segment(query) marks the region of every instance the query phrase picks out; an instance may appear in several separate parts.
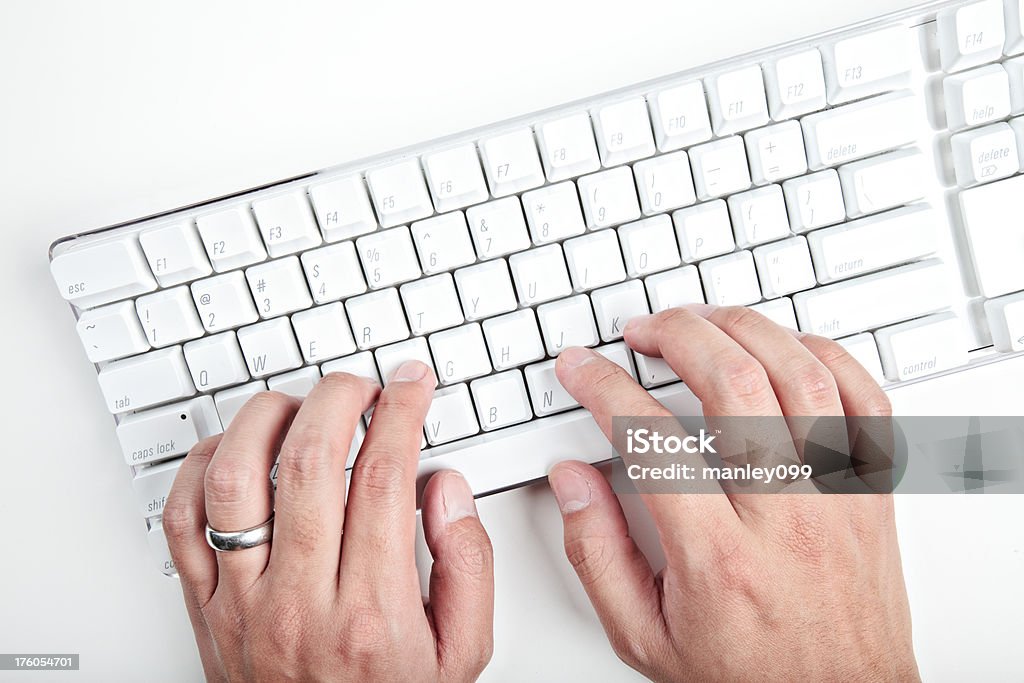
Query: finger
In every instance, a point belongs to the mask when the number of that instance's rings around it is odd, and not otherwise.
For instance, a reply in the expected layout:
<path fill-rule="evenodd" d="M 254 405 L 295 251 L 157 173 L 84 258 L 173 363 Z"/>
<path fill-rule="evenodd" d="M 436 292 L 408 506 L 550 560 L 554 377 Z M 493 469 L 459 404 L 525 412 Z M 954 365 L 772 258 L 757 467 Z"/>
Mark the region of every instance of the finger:
<path fill-rule="evenodd" d="M 319 381 L 304 400 L 293 420 L 280 450 L 275 501 L 275 524 L 270 564 L 272 570 L 288 580 L 337 580 L 344 517 L 345 467 L 357 423 L 374 402 L 381 389 L 376 382 L 345 373 L 331 373 Z"/>
<path fill-rule="evenodd" d="M 614 432 L 614 417 L 648 416 L 659 425 L 671 421 L 671 413 L 642 388 L 619 366 L 593 351 L 583 347 L 572 347 L 562 352 L 556 361 L 556 374 L 560 382 L 577 401 L 590 411 L 598 425 L 610 442 L 615 443 L 620 436 Z M 700 520 L 713 527 L 736 523 L 737 519 L 731 504 L 718 486 L 712 482 L 712 493 L 690 494 L 679 488 L 679 496 L 663 493 L 643 493 L 645 504 L 651 512 L 664 543 L 692 549 L 698 537 L 705 536 L 700 525 L 680 522 L 680 517 L 690 520 Z M 690 456 L 697 462 L 698 467 L 704 464 L 699 455 Z M 708 491 L 707 483 L 702 482 L 702 491 Z"/>
<path fill-rule="evenodd" d="M 892 410 L 889 398 L 866 369 L 839 343 L 816 335 L 794 332 L 794 337 L 827 367 L 835 379 L 846 417 L 850 448 L 854 458 L 854 470 L 873 492 L 891 492 L 893 484 L 894 433 L 891 419 Z"/>
<path fill-rule="evenodd" d="M 219 531 L 238 531 L 261 525 L 269 519 L 273 511 L 271 487 L 269 476 L 281 443 L 299 405 L 299 400 L 276 392 L 262 392 L 249 399 L 232 421 L 208 467 L 204 480 L 207 519 L 210 526 Z M 265 570 L 270 552 L 269 543 L 257 547 L 236 551 L 216 553 L 219 569 L 219 584 L 235 589 L 246 590 Z"/>
<path fill-rule="evenodd" d="M 213 595 L 217 584 L 217 564 L 214 552 L 205 541 L 206 514 L 203 482 L 206 470 L 221 439 L 220 434 L 200 441 L 190 451 L 180 466 L 162 514 L 162 526 L 180 580 L 187 612 L 193 627 L 197 645 L 208 680 L 218 680 L 222 673 L 212 669 L 219 661 L 211 633 L 202 611 Z"/>
<path fill-rule="evenodd" d="M 458 472 L 442 471 L 432 476 L 424 489 L 422 515 L 425 539 L 434 561 L 431 569 L 429 595 L 437 642 L 437 648 L 440 665 L 450 679 L 471 680 L 476 678 L 489 661 L 493 646 L 493 620 L 494 598 L 493 557 L 490 540 L 478 517 L 472 493 L 465 479 Z"/>
<path fill-rule="evenodd" d="M 663 358 L 702 402 L 704 414 L 708 416 L 726 416 L 749 415 L 758 416 L 783 415 L 763 366 L 746 350 L 714 324 L 685 306 L 631 319 L 624 328 L 624 339 L 632 349 L 643 355 Z"/>
<path fill-rule="evenodd" d="M 555 465 L 548 477 L 563 518 L 565 551 L 591 602 L 616 653 L 631 666 L 644 670 L 646 662 L 657 658 L 655 653 L 668 651 L 667 631 L 661 608 L 660 590 L 648 562 L 628 533 L 628 526 L 619 502 L 605 478 L 595 468 L 580 462 L 570 461 Z"/>
<path fill-rule="evenodd" d="M 433 371 L 419 361 L 407 361 L 398 368 L 380 395 L 368 431 L 353 468 L 346 512 L 346 524 L 341 562 L 342 589 L 352 584 L 344 578 L 353 576 L 382 593 L 392 593 L 397 586 L 409 598 L 419 601 L 420 594 L 414 558 L 415 518 L 415 479 L 425 418 L 437 382 Z"/>

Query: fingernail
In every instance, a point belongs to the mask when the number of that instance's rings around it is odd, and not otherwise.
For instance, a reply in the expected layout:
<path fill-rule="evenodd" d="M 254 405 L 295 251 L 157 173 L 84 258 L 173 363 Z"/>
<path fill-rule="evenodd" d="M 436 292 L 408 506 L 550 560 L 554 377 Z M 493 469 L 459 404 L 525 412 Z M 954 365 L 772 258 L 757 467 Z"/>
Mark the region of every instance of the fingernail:
<path fill-rule="evenodd" d="M 402 363 L 394 372 L 390 378 L 391 382 L 402 381 L 415 382 L 424 378 L 428 370 L 427 366 L 420 361 L 410 360 Z"/>
<path fill-rule="evenodd" d="M 597 354 L 593 351 L 584 347 L 569 347 L 562 352 L 559 357 L 565 365 L 571 368 L 579 367 L 597 359 Z"/>
<path fill-rule="evenodd" d="M 591 503 L 591 489 L 586 479 L 575 470 L 570 467 L 558 467 L 549 474 L 548 479 L 562 513 L 572 513 L 586 508 Z"/>
<path fill-rule="evenodd" d="M 441 490 L 445 523 L 449 524 L 467 517 L 478 517 L 477 512 L 471 489 L 462 475 L 456 472 L 449 472 L 444 475 L 441 484 Z"/>

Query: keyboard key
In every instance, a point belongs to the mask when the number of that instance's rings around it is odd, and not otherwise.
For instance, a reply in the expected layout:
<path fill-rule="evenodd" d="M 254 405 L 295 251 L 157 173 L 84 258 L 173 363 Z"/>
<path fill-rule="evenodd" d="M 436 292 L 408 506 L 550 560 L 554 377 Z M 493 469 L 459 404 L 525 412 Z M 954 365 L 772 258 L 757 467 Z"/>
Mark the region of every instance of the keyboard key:
<path fill-rule="evenodd" d="M 532 131 L 528 127 L 481 141 L 480 150 L 484 168 L 492 195 L 497 198 L 519 193 L 543 184 L 545 180 Z"/>
<path fill-rule="evenodd" d="M 157 348 L 196 338 L 203 334 L 203 328 L 187 286 L 182 286 L 167 290 L 164 290 L 136 299 L 137 314 L 150 345 Z"/>
<path fill-rule="evenodd" d="M 297 368 L 302 365 L 302 357 L 296 345 L 295 337 L 290 322 L 287 318 L 278 318 L 242 328 L 237 331 L 237 337 L 250 374 L 255 379 Z"/>
<path fill-rule="evenodd" d="M 410 235 L 409 229 L 404 226 L 374 233 L 358 238 L 356 245 L 371 289 L 381 289 L 420 277 L 422 273 Z"/>
<path fill-rule="evenodd" d="M 492 369 L 479 323 L 470 323 L 463 326 L 432 334 L 429 338 L 429 344 L 439 372 L 439 379 L 443 384 L 450 385 L 490 373 Z"/>
<path fill-rule="evenodd" d="M 162 463 L 141 469 L 136 475 L 132 482 L 140 507 L 142 515 L 146 518 L 155 517 L 161 515 L 178 470 L 183 462 L 183 458 L 170 462 Z M 212 409 L 212 399 L 208 399 Z"/>
<path fill-rule="evenodd" d="M 635 163 L 633 169 L 644 215 L 658 214 L 693 204 L 696 199 L 688 156 L 685 152 L 680 151 Z"/>
<path fill-rule="evenodd" d="M 425 429 L 428 442 L 433 446 L 474 435 L 479 431 L 468 387 L 463 383 L 454 386 L 441 388 L 436 390 L 425 420 Z"/>
<path fill-rule="evenodd" d="M 555 360 L 549 360 L 543 362 L 527 366 L 524 371 L 524 375 L 534 412 L 538 417 L 542 417 L 580 406 L 559 382 L 555 373 Z"/>
<path fill-rule="evenodd" d="M 206 392 L 249 381 L 250 376 L 239 346 L 235 332 L 231 331 L 206 337 L 185 344 L 183 348 L 184 356 L 194 383 L 198 390 Z"/>
<path fill-rule="evenodd" d="M 793 118 L 826 108 L 826 90 L 821 57 L 819 50 L 811 49 L 806 51 L 781 58 L 764 66 L 767 97 L 772 118 L 777 121 Z"/>
<path fill-rule="evenodd" d="M 880 384 L 884 382 L 884 375 L 874 336 L 870 333 L 863 333 L 836 340 L 854 359 L 858 361 L 871 376 Z"/>
<path fill-rule="evenodd" d="M 680 381 L 678 376 L 662 358 L 644 356 L 634 351 L 634 357 L 638 379 L 644 388 L 650 389 L 662 385 Z"/>
<path fill-rule="evenodd" d="M 423 363 L 433 370 L 434 366 L 426 339 L 422 337 L 415 337 L 397 343 L 378 348 L 374 353 L 380 374 L 386 384 L 390 381 L 393 374 L 405 361 L 416 360 Z"/>
<path fill-rule="evenodd" d="M 569 298 L 545 304 L 537 307 L 537 317 L 549 356 L 557 356 L 561 351 L 570 346 L 595 346 L 600 342 L 589 299 L 584 294 Z"/>
<path fill-rule="evenodd" d="M 194 282 L 190 288 L 203 325 L 207 332 L 217 332 L 253 322 L 259 318 L 243 273 L 237 271 Z"/>
<path fill-rule="evenodd" d="M 848 164 L 839 169 L 839 176 L 846 199 L 847 212 L 851 219 L 913 202 L 925 196 L 925 180 L 929 171 L 924 155 L 918 149 L 907 149 Z"/>
<path fill-rule="evenodd" d="M 476 262 L 476 257 L 469 235 L 465 215 L 460 211 L 435 217 L 414 223 L 411 227 L 412 235 L 424 274 L 432 275 Z"/>
<path fill-rule="evenodd" d="M 348 322 L 343 304 L 336 302 L 297 313 L 290 318 L 300 350 L 306 363 L 318 363 L 355 352 L 356 346 Z"/>
<path fill-rule="evenodd" d="M 920 116 L 915 96 L 908 91 L 901 91 L 857 102 L 807 116 L 801 120 L 804 132 L 809 168 L 816 170 L 837 165 L 900 147 L 915 142 L 917 135 L 917 123 Z"/>
<path fill-rule="evenodd" d="M 839 176 L 835 170 L 830 169 L 816 173 L 788 180 L 783 183 L 783 191 L 787 206 L 791 228 L 795 232 L 804 232 L 844 221 L 847 213 L 843 198 L 843 194 Z"/>
<path fill-rule="evenodd" d="M 177 569 L 171 556 L 164 532 L 160 524 L 154 524 L 149 530 L 147 534 L 147 538 L 151 554 L 160 570 L 164 574 L 172 577 L 177 575 Z"/>
<path fill-rule="evenodd" d="M 171 224 L 146 230 L 140 233 L 139 240 L 149 264 L 161 287 L 169 287 L 212 274 L 212 268 L 194 227 L 190 222 L 178 222 Z"/>
<path fill-rule="evenodd" d="M 701 201 L 705 201 L 747 189 L 751 183 L 745 148 L 742 137 L 734 136 L 695 147 L 689 151 L 690 160 L 692 165 L 697 196 Z"/>
<path fill-rule="evenodd" d="M 88 357 L 91 362 L 96 363 L 133 355 L 146 351 L 151 348 L 140 324 L 133 301 L 125 301 L 96 309 L 84 311 L 77 321 L 76 328 Z"/>
<path fill-rule="evenodd" d="M 563 243 L 563 249 L 575 291 L 581 292 L 622 281 L 626 276 L 616 232 L 612 230 L 604 230 L 569 240 Z"/>
<path fill-rule="evenodd" d="M 466 209 L 466 217 L 477 254 L 481 260 L 493 258 L 526 249 L 531 245 L 522 208 L 518 197 L 508 197 Z"/>
<path fill-rule="evenodd" d="M 400 293 L 413 335 L 422 335 L 461 324 L 465 322 L 460 304 L 451 275 L 447 273 L 408 283 L 400 287 Z M 511 290 L 511 285 L 506 272 L 505 279 L 508 284 L 508 296 L 514 306 L 514 295 Z M 501 269 L 505 271 L 505 265 L 500 263 Z"/>
<path fill-rule="evenodd" d="M 127 465 L 135 466 L 184 455 L 200 440 L 221 432 L 221 424 L 215 409 L 213 399 L 206 395 L 191 400 L 128 415 L 118 425 L 116 431 Z M 155 510 L 150 514 L 159 514 L 160 510 Z"/>
<path fill-rule="evenodd" d="M 258 306 L 258 312 L 262 318 L 267 319 L 305 309 L 313 304 L 299 260 L 295 255 L 251 267 L 246 270 L 246 276 L 252 295 Z"/>
<path fill-rule="evenodd" d="M 342 299 L 354 295 L 364 293 L 367 289 L 355 245 L 349 241 L 323 247 L 303 253 L 300 258 L 313 299 L 316 304 L 321 304 Z"/>
<path fill-rule="evenodd" d="M 518 369 L 477 379 L 469 384 L 477 411 L 479 423 L 485 432 L 524 422 L 533 417 L 522 373 Z"/>
<path fill-rule="evenodd" d="M 1005 41 L 1004 48 L 1004 54 L 1008 56 L 1024 53 L 1024 0 L 1006 0 L 1004 7 Z"/>
<path fill-rule="evenodd" d="M 51 272 L 64 299 L 81 308 L 89 308 L 155 290 L 158 283 L 150 272 L 140 245 L 132 235 L 124 235 L 99 242 L 89 243 L 61 252 L 50 263 Z"/>
<path fill-rule="evenodd" d="M 1010 179 L 964 191 L 960 195 L 960 206 L 974 274 L 982 295 L 990 298 L 1024 289 L 1024 270 L 1021 266 L 1021 253 L 1019 247 L 1009 249 L 1007 245 L 1019 245 L 1024 239 L 1024 228 L 1019 221 L 1007 221 L 1005 217 L 1019 215 L 1021 197 L 1024 197 L 1024 176 L 1018 176 Z"/>
<path fill-rule="evenodd" d="M 390 288 L 347 299 L 345 306 L 358 348 L 364 350 L 402 340 L 409 336 L 405 315 L 400 303 L 397 289 Z"/>
<path fill-rule="evenodd" d="M 108 410 L 114 414 L 142 409 L 157 404 L 193 395 L 195 390 L 180 347 L 170 347 L 121 360 L 113 361 L 99 370 L 98 379 Z"/>
<path fill-rule="evenodd" d="M 573 292 L 560 245 L 554 244 L 513 255 L 509 258 L 509 265 L 520 302 L 524 307 L 568 296 Z"/>
<path fill-rule="evenodd" d="M 333 179 L 327 182 L 310 186 L 309 192 L 324 239 L 329 242 L 335 242 L 372 232 L 377 229 L 377 221 L 367 193 L 366 185 L 360 175 L 353 175 L 348 177 Z"/>
<path fill-rule="evenodd" d="M 582 234 L 586 231 L 575 186 L 571 181 L 545 187 L 522 195 L 523 205 L 534 244 L 539 245 Z"/>
<path fill-rule="evenodd" d="M 652 121 L 658 149 L 663 152 L 676 150 L 709 140 L 713 135 L 703 85 L 699 80 L 688 83 L 661 91 L 648 97 Z"/>
<path fill-rule="evenodd" d="M 268 378 L 267 384 L 269 391 L 275 391 L 298 398 L 304 399 L 312 390 L 321 377 L 319 368 L 315 367 L 305 367 L 283 374 Z"/>
<path fill-rule="evenodd" d="M 589 116 L 585 111 L 562 118 L 538 124 L 535 129 L 547 178 L 552 183 L 575 177 L 598 170 L 601 165 Z"/>
<path fill-rule="evenodd" d="M 706 303 L 697 267 L 692 265 L 680 268 L 656 274 L 646 278 L 645 284 L 650 302 L 651 311 L 655 313 L 674 308 L 689 303 Z"/>
<path fill-rule="evenodd" d="M 382 385 L 383 383 L 373 354 L 368 350 L 324 363 L 321 367 L 322 375 L 326 377 L 329 373 L 340 372 L 368 379 Z"/>
<path fill-rule="evenodd" d="M 799 330 L 791 298 L 783 297 L 760 303 L 749 306 L 750 309 L 758 312 L 779 325 L 794 330 Z"/>
<path fill-rule="evenodd" d="M 753 255 L 763 295 L 767 298 L 771 299 L 811 288 L 817 285 L 806 238 L 798 236 L 753 249 Z"/>
<path fill-rule="evenodd" d="M 591 300 L 601 339 L 605 342 L 611 342 L 622 338 L 624 326 L 631 318 L 649 313 L 644 284 L 638 280 L 632 280 L 591 292 Z"/>
<path fill-rule="evenodd" d="M 958 367 L 967 364 L 967 345 L 962 324 L 955 314 L 948 312 L 915 320 L 879 330 L 874 334 L 879 346 L 885 377 L 893 381 L 904 381 Z"/>
<path fill-rule="evenodd" d="M 640 211 L 631 168 L 621 167 L 580 178 L 576 183 L 581 198 L 587 225 L 591 230 L 615 225 L 640 218 Z"/>
<path fill-rule="evenodd" d="M 431 193 L 438 213 L 443 213 L 488 200 L 489 196 L 480 166 L 475 145 L 471 143 L 428 155 L 423 158 L 423 166 Z"/>
<path fill-rule="evenodd" d="M 735 244 L 726 202 L 722 200 L 715 201 L 676 211 L 672 215 L 676 230 L 682 259 L 687 262 L 694 262 L 713 256 L 730 252 L 735 248 Z"/>
<path fill-rule="evenodd" d="M 631 99 L 603 106 L 591 111 L 597 144 L 603 165 L 609 167 L 627 163 L 653 155 L 656 151 L 646 101 L 641 97 Z"/>
<path fill-rule="evenodd" d="M 732 254 L 701 262 L 699 268 L 701 279 L 704 285 L 708 303 L 719 306 L 730 306 L 752 304 L 762 299 L 752 255 L 750 251 L 740 251 Z"/>
<path fill-rule="evenodd" d="M 777 184 L 761 188 L 729 197 L 728 204 L 736 243 L 741 249 L 786 237 L 791 233 L 782 190 Z"/>
<path fill-rule="evenodd" d="M 1002 65 L 1008 76 L 1008 80 L 1010 91 L 1011 112 L 1015 115 L 1024 114 L 1024 57 L 1018 57 L 1005 61 Z"/>
<path fill-rule="evenodd" d="M 1021 168 L 1018 152 L 1018 143 L 1013 129 L 1006 123 L 997 123 L 989 126 L 956 134 L 951 139 L 952 151 L 957 183 L 962 187 L 969 187 L 1011 176 L 1019 172 Z"/>
<path fill-rule="evenodd" d="M 322 238 L 307 198 L 306 191 L 296 191 L 287 194 L 254 201 L 252 207 L 265 244 L 271 257 L 278 257 L 309 249 L 322 243 Z"/>
<path fill-rule="evenodd" d="M 793 300 L 801 330 L 830 338 L 842 337 L 931 313 L 949 306 L 949 268 L 939 260 L 933 259 L 795 294 Z"/>
<path fill-rule="evenodd" d="M 418 160 L 413 157 L 390 166 L 374 169 L 366 173 L 366 179 L 380 223 L 385 228 L 392 227 L 430 216 L 434 211 Z"/>
<path fill-rule="evenodd" d="M 636 379 L 636 375 L 630 359 L 630 352 L 623 342 L 616 342 L 599 347 L 594 350 L 609 360 L 623 368 L 632 378 Z"/>
<path fill-rule="evenodd" d="M 218 393 L 214 397 L 215 404 L 224 430 L 228 428 L 231 422 L 247 401 L 256 394 L 268 390 L 265 381 L 259 380 L 244 385 L 231 388 Z"/>
<path fill-rule="evenodd" d="M 618 232 L 627 274 L 631 278 L 639 277 L 655 272 L 679 266 L 681 262 L 672 220 L 667 215 L 660 215 L 619 227 Z"/>
<path fill-rule="evenodd" d="M 499 371 L 533 362 L 544 358 L 545 354 L 544 346 L 539 332 L 535 312 L 531 309 L 527 308 L 483 321 L 482 329 L 485 336 L 494 368 Z"/>
<path fill-rule="evenodd" d="M 998 352 L 1016 352 L 1024 350 L 1024 291 L 986 301 L 984 305 L 985 314 L 991 333 L 993 344 Z"/>
<path fill-rule="evenodd" d="M 749 132 L 745 136 L 746 146 L 748 151 L 752 181 L 756 186 L 802 175 L 808 170 L 800 124 L 794 120 Z"/>
<path fill-rule="evenodd" d="M 826 44 L 821 53 L 824 62 L 829 104 L 839 104 L 892 90 L 897 90 L 909 87 L 913 53 L 916 47 L 911 31 L 905 26 L 897 25 Z"/>
<path fill-rule="evenodd" d="M 854 221 L 841 225 L 812 232 L 807 236 L 819 283 L 824 284 L 911 261 L 933 254 L 938 248 L 938 228 L 940 224 L 930 206 L 926 204 L 918 204 Z"/>
<path fill-rule="evenodd" d="M 980 1 L 946 9 L 939 12 L 937 18 L 938 41 L 943 72 L 951 72 L 959 71 L 999 59 L 1003 51 L 1005 36 L 1003 5 L 1002 0 L 980 0 Z"/>
<path fill-rule="evenodd" d="M 770 120 L 762 72 L 759 65 L 752 65 L 741 69 L 710 77 L 706 81 L 712 122 L 716 133 L 721 136 L 748 130 L 766 124 Z"/>
<path fill-rule="evenodd" d="M 1007 71 L 1000 65 L 996 64 L 948 76 L 943 83 L 943 89 L 947 124 L 951 130 L 955 131 L 1000 120 L 1008 116 L 1011 112 L 1010 83 Z"/>
<path fill-rule="evenodd" d="M 514 310 L 517 306 L 515 293 L 513 289 L 508 267 L 503 260 L 495 260 L 455 271 L 455 279 L 466 320 L 473 321 Z"/>
<path fill-rule="evenodd" d="M 267 253 L 249 209 L 243 205 L 220 212 L 201 216 L 196 219 L 196 225 L 214 270 L 218 272 L 223 272 L 250 265 L 266 259 Z"/>

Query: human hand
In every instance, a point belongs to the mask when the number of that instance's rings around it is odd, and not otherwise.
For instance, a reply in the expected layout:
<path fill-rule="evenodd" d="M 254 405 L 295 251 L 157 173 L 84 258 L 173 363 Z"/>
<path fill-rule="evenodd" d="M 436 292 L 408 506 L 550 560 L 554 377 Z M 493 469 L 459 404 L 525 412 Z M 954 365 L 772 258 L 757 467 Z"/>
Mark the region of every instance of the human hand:
<path fill-rule="evenodd" d="M 377 384 L 348 374 L 329 374 L 321 380 L 303 402 L 279 393 L 261 393 L 249 400 L 222 436 L 208 439 L 194 447 L 180 468 L 163 515 L 163 523 L 208 680 L 468 681 L 476 678 L 489 660 L 492 649 L 493 594 L 492 551 L 466 481 L 455 472 L 439 472 L 424 490 L 422 515 L 425 537 L 434 559 L 430 580 L 430 603 L 424 605 L 414 558 L 415 482 L 422 427 L 436 385 L 433 373 L 420 362 L 403 363 L 382 392 Z M 262 525 L 274 512 L 273 542 L 245 550 L 214 553 L 204 538 L 206 524 L 226 532 Z M 357 420 L 376 401 L 375 414 L 356 460 L 346 504 L 345 463 Z M 279 454 L 276 495 L 271 492 L 269 471 Z"/>
<path fill-rule="evenodd" d="M 631 537 L 619 502 L 603 475 L 581 461 L 558 464 L 548 476 L 563 515 L 566 551 L 620 659 L 654 680 L 917 680 L 908 603 L 902 573 L 891 495 L 739 494 L 733 489 L 710 494 L 642 494 L 657 528 L 667 567 L 656 576 Z M 875 381 L 839 344 L 824 338 L 790 332 L 749 309 L 696 305 L 633 320 L 624 328 L 626 344 L 643 355 L 663 357 L 702 402 L 706 416 L 890 416 L 890 403 Z M 590 350 L 575 348 L 564 351 L 557 361 L 557 378 L 592 415 L 610 440 L 613 416 L 671 416 L 670 412 L 637 385 L 625 371 Z"/>

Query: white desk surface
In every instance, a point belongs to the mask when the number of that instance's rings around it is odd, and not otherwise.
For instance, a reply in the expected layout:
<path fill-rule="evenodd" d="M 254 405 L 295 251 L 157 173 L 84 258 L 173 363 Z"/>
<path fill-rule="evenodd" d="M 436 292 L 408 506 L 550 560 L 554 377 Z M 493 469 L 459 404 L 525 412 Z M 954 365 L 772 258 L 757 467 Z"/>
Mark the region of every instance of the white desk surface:
<path fill-rule="evenodd" d="M 49 278 L 46 255 L 49 242 L 65 234 L 133 218 L 522 114 L 909 6 L 914 0 L 861 0 L 854 2 L 731 0 L 709 3 L 633 0 L 629 3 L 453 0 L 443 3 L 384 1 L 356 3 L 182 2 L 158 5 L 121 0 L 95 3 L 15 0 L 0 7 L 0 289 L 7 306 L 0 351 L 3 367 L 5 444 L 0 480 L 0 652 L 81 652 L 82 671 L 60 680 L 191 680 L 202 675 L 176 584 L 155 572 L 110 421 L 64 304 Z M 1024 499 L 994 496 L 902 498 L 899 521 L 921 670 L 930 680 L 1017 678 L 1024 669 L 1019 637 L 1024 630 Z M 485 680 L 632 680 L 637 677 L 615 659 L 562 553 L 556 507 L 544 485 L 481 499 L 479 509 L 494 541 L 497 563 L 496 649 Z M 1024 413 L 1024 362 L 1016 361 L 896 392 L 894 402 L 902 412 L 961 414 Z M 53 676 L 21 674 L 14 680 L 39 680 Z"/>

